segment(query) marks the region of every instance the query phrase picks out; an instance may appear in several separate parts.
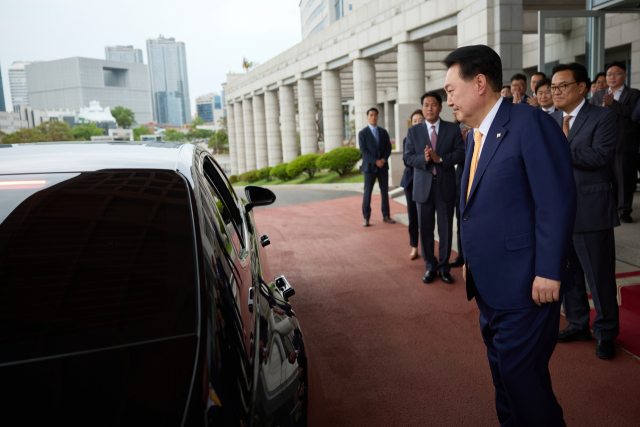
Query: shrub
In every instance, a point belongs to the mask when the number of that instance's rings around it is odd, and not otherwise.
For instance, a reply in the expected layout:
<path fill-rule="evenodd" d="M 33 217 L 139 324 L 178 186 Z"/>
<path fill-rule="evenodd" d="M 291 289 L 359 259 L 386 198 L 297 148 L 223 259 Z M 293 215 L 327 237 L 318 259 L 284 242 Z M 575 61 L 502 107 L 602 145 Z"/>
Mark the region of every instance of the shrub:
<path fill-rule="evenodd" d="M 257 171 L 258 179 L 261 180 L 265 179 L 269 180 L 271 179 L 270 175 L 271 167 L 266 167 Z"/>
<path fill-rule="evenodd" d="M 256 170 L 252 170 L 244 173 L 240 175 L 241 182 L 242 181 L 248 182 L 250 183 L 254 182 L 258 180 L 258 171 Z"/>
<path fill-rule="evenodd" d="M 341 176 L 343 176 L 351 171 L 362 156 L 360 150 L 354 147 L 340 147 L 322 155 L 316 160 L 316 167 L 319 169 L 327 169 L 336 172 Z"/>
<path fill-rule="evenodd" d="M 236 175 L 232 175 L 230 176 L 229 177 L 229 182 L 232 184 L 236 183 L 237 181 L 238 183 L 238 176 Z"/>
<path fill-rule="evenodd" d="M 290 179 L 287 170 L 289 164 L 287 163 L 283 163 L 277 165 L 272 168 L 270 172 L 270 176 L 277 178 L 283 181 L 286 181 Z"/>
<path fill-rule="evenodd" d="M 300 156 L 295 159 L 291 162 L 287 168 L 287 172 L 290 177 L 296 177 L 303 173 L 307 174 L 309 178 L 313 178 L 314 174 L 319 170 L 316 166 L 316 161 L 321 156 L 312 153 Z"/>

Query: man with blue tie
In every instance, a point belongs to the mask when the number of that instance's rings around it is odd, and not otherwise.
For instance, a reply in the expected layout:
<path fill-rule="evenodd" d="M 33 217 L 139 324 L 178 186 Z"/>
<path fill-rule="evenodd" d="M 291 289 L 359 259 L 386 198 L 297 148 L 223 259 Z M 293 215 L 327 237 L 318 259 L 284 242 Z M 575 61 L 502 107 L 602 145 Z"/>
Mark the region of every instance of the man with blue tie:
<path fill-rule="evenodd" d="M 563 132 L 550 115 L 530 106 L 511 103 L 501 98 L 502 64 L 499 55 L 486 45 L 462 47 L 450 53 L 443 62 L 448 69 L 444 87 L 456 118 L 471 128 L 466 143 L 466 160 L 461 186 L 462 239 L 465 261 L 463 269 L 469 301 L 475 297 L 480 313 L 480 327 L 493 379 L 497 415 L 501 426 L 564 427 L 563 412 L 554 395 L 548 365 L 558 339 L 560 301 L 566 290 L 560 285 L 570 268 L 569 257 L 576 212 L 576 189 L 572 169 L 571 153 Z"/>
<path fill-rule="evenodd" d="M 370 205 L 373 188 L 377 178 L 382 198 L 382 206 L 383 222 L 392 224 L 396 222 L 390 218 L 390 213 L 388 193 L 388 159 L 391 153 L 391 145 L 388 133 L 385 129 L 377 126 L 378 118 L 378 110 L 375 108 L 370 108 L 367 113 L 368 126 L 361 130 L 358 135 L 359 145 L 362 155 L 362 169 L 365 178 L 362 210 L 364 218 L 363 226 L 367 228 L 370 224 L 371 209 Z"/>

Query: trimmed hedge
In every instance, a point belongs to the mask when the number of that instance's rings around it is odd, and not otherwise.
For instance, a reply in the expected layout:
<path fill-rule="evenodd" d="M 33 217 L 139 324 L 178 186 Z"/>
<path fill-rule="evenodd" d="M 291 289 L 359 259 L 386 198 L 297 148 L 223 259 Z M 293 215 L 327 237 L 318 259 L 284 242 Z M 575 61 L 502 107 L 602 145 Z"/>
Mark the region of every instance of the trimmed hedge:
<path fill-rule="evenodd" d="M 290 179 L 290 178 L 287 172 L 287 168 L 289 164 L 290 163 L 283 163 L 275 166 L 271 168 L 270 175 L 272 177 L 278 178 L 279 179 L 283 181 L 286 181 Z"/>
<path fill-rule="evenodd" d="M 229 177 L 229 182 L 232 184 L 236 183 L 237 181 L 238 183 L 238 176 L 236 175 L 232 175 L 230 176 Z"/>
<path fill-rule="evenodd" d="M 266 179 L 271 181 L 270 172 L 272 168 L 270 167 L 266 167 L 257 171 L 258 179 L 261 180 Z"/>
<path fill-rule="evenodd" d="M 331 171 L 337 172 L 339 176 L 343 176 L 351 172 L 356 164 L 362 157 L 360 150 L 354 147 L 342 147 L 331 150 L 331 151 L 320 156 L 316 162 L 316 167 L 319 169 L 327 169 Z"/>
<path fill-rule="evenodd" d="M 240 175 L 240 180 L 243 181 L 251 183 L 256 181 L 259 179 L 258 176 L 258 171 L 256 170 L 252 170 L 244 173 Z"/>
<path fill-rule="evenodd" d="M 291 162 L 287 168 L 287 172 L 290 177 L 295 178 L 303 173 L 307 174 L 309 178 L 313 178 L 314 174 L 318 171 L 316 164 L 317 159 L 321 156 L 312 153 L 304 155 L 298 157 Z"/>

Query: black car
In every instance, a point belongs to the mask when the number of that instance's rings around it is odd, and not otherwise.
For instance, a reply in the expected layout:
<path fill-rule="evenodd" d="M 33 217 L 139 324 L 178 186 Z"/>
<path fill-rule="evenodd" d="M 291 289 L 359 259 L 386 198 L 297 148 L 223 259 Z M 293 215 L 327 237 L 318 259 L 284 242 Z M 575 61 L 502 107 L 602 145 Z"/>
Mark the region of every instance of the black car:
<path fill-rule="evenodd" d="M 300 325 L 288 299 L 295 293 L 284 277 L 271 274 L 264 249 L 269 243 L 268 235 L 259 236 L 251 208 L 272 203 L 276 195 L 262 187 L 246 187 L 245 198 L 238 197 L 214 157 L 192 144 L 154 143 L 59 143 L 0 145 L 0 385 L 3 390 L 1 417 L 4 425 L 177 426 L 183 425 L 282 426 L 305 425 L 308 389 L 306 352 Z"/>

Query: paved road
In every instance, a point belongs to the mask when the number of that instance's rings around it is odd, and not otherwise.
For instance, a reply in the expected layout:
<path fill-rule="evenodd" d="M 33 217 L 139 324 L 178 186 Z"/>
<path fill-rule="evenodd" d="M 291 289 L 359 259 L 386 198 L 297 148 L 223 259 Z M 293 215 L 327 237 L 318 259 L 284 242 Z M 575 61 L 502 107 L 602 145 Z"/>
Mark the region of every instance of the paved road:
<path fill-rule="evenodd" d="M 266 209 L 300 204 L 314 202 L 323 201 L 355 196 L 362 196 L 362 193 L 355 191 L 303 189 L 293 189 L 289 188 L 285 189 L 276 189 L 272 187 L 270 188 L 276 195 L 276 202 L 271 205 L 263 207 L 258 207 L 255 209 Z"/>

